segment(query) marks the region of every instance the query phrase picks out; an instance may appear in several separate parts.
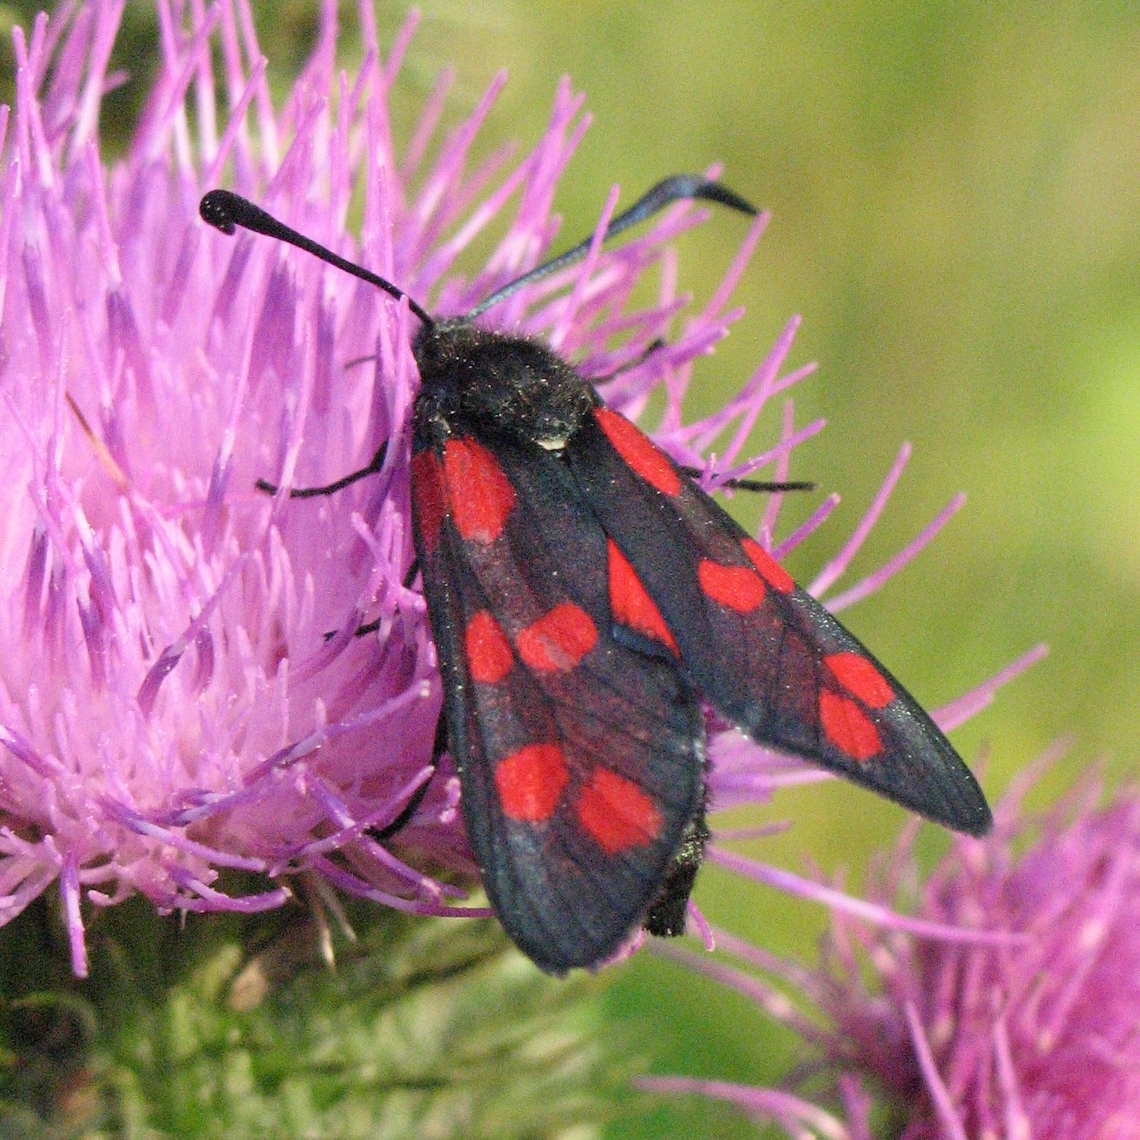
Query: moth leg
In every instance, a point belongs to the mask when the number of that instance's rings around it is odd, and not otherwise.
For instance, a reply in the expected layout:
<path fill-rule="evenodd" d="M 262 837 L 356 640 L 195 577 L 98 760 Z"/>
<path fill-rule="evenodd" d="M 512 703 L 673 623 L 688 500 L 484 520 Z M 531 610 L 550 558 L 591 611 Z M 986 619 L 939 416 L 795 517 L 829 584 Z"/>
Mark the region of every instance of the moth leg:
<path fill-rule="evenodd" d="M 359 626 L 354 632 L 353 637 L 362 637 L 375 632 L 380 628 L 382 618 Z M 402 583 L 405 589 L 410 589 L 419 572 L 418 558 L 414 558 Z M 336 637 L 338 630 L 326 631 L 324 637 L 326 642 Z"/>
<path fill-rule="evenodd" d="M 766 481 L 743 478 L 744 479 L 731 479 L 720 485 L 721 488 L 767 493 L 772 493 L 792 491 L 813 491 L 817 489 L 817 484 L 812 481 L 790 481 L 784 482 Z M 681 464 L 680 470 L 695 480 L 704 474 L 703 470 Z"/>
<path fill-rule="evenodd" d="M 381 842 L 388 840 L 408 825 L 421 805 L 439 767 L 439 759 L 447 749 L 447 727 L 445 713 L 441 710 L 437 725 L 433 746 L 432 763 L 433 773 L 416 790 L 400 812 L 390 823 L 379 829 L 374 829 L 371 833 L 372 837 Z"/>
<path fill-rule="evenodd" d="M 706 786 L 700 807 L 686 829 L 681 843 L 657 895 L 646 916 L 643 926 L 649 934 L 659 937 L 676 937 L 686 932 L 688 904 L 697 873 L 703 861 L 706 844 L 712 835 L 706 821 L 708 795 Z"/>
<path fill-rule="evenodd" d="M 818 486 L 812 481 L 765 481 L 744 478 L 729 480 L 720 486 L 731 489 L 767 493 L 794 491 L 814 491 Z M 605 376 L 592 378 L 590 382 L 594 384 L 603 384 L 639 366 L 668 343 L 664 338 L 656 338 L 633 360 Z M 697 479 L 704 473 L 700 469 L 681 464 L 680 469 L 691 478 Z"/>
<path fill-rule="evenodd" d="M 668 343 L 664 338 L 658 337 L 649 343 L 639 355 L 632 360 L 616 368 L 611 372 L 601 376 L 589 377 L 589 383 L 593 385 L 605 384 L 629 371 L 638 367 Z"/>
<path fill-rule="evenodd" d="M 379 472 L 385 459 L 388 441 L 384 441 L 380 446 L 370 463 L 365 467 L 325 486 L 308 488 L 295 488 L 290 491 L 290 498 L 300 499 L 332 495 L 366 477 Z M 255 484 L 256 489 L 272 496 L 277 493 L 279 486 L 259 478 Z"/>

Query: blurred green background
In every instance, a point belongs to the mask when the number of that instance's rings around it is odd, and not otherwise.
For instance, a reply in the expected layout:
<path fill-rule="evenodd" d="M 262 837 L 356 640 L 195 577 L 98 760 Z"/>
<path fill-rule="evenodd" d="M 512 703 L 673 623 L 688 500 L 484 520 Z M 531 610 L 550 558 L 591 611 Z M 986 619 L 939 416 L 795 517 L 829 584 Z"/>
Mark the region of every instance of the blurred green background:
<path fill-rule="evenodd" d="M 799 451 L 793 473 L 844 495 L 833 521 L 789 560 L 796 577 L 808 580 L 857 522 L 904 439 L 915 455 L 884 519 L 856 562 L 851 582 L 895 552 L 960 488 L 970 500 L 944 537 L 884 591 L 843 617 L 927 706 L 949 701 L 1043 639 L 1052 653 L 954 738 L 971 763 L 985 756 L 984 785 L 997 796 L 1017 770 L 1063 733 L 1075 744 L 1037 799 L 1042 802 L 1089 765 L 1103 761 L 1112 781 L 1130 779 L 1140 755 L 1135 696 L 1140 690 L 1140 158 L 1140 9 L 1133 3 L 770 3 L 669 0 L 627 3 L 428 1 L 395 98 L 397 128 L 405 130 L 442 66 L 458 69 L 446 123 L 459 122 L 500 66 L 512 76 L 484 131 L 483 152 L 507 138 L 528 145 L 541 133 L 559 75 L 569 74 L 596 117 L 557 199 L 567 241 L 589 231 L 613 182 L 630 198 L 664 174 L 724 162 L 726 182 L 775 215 L 736 296 L 749 313 L 696 376 L 693 411 L 713 405 L 748 376 L 792 313 L 805 317 L 791 365 L 817 360 L 821 370 L 796 393 L 798 423 L 826 415 L 830 429 Z M 644 954 L 614 981 L 607 999 L 614 1019 L 636 1018 L 653 1070 L 757 1082 L 780 1078 L 790 1046 L 743 1004 Z M 766 817 L 796 819 L 791 833 L 752 852 L 799 871 L 810 860 L 857 883 L 869 852 L 893 839 L 902 813 L 864 793 L 837 785 L 779 801 Z M 812 954 L 824 917 L 706 869 L 695 896 L 712 918 L 775 949 Z M 687 1099 L 621 1123 L 621 1136 L 757 1135 L 732 1112 Z M 723 212 L 681 245 L 681 282 L 702 299 L 714 288 L 745 228 Z M 271 69 L 284 81 L 310 42 L 313 5 L 285 3 L 259 22 Z M 131 3 L 118 63 L 132 79 L 117 96 L 125 116 L 145 84 L 151 6 Z M 383 3 L 377 10 L 385 45 L 403 18 L 404 7 Z M 929 828 L 922 841 L 932 858 L 944 841 Z M 772 420 L 757 430 L 757 451 L 773 437 Z M 761 505 L 737 500 L 737 511 L 754 519 Z M 789 523 L 819 500 L 791 504 Z"/>

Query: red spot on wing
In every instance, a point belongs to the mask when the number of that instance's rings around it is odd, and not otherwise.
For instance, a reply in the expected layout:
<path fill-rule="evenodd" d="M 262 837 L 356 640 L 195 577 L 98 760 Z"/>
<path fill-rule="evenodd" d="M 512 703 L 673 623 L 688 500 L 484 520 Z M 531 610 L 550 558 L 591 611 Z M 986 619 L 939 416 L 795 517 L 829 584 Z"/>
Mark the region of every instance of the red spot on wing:
<path fill-rule="evenodd" d="M 826 738 L 847 757 L 860 762 L 870 759 L 882 750 L 882 741 L 876 728 L 853 700 L 825 690 L 820 693 L 819 705 L 820 719 Z"/>
<path fill-rule="evenodd" d="M 472 680 L 493 685 L 503 680 L 513 667 L 513 655 L 506 637 L 501 628 L 489 612 L 481 611 L 473 616 L 468 624 L 465 637 L 467 662 Z"/>
<path fill-rule="evenodd" d="M 615 621 L 638 633 L 661 642 L 675 653 L 679 651 L 674 639 L 657 607 L 648 594 L 633 568 L 611 539 L 608 539 L 609 563 L 608 579 L 611 608 Z"/>
<path fill-rule="evenodd" d="M 438 541 L 439 530 L 446 511 L 446 506 L 439 465 L 434 454 L 428 449 L 413 456 L 411 460 L 411 483 L 413 514 L 424 551 L 429 557 L 434 551 Z"/>
<path fill-rule="evenodd" d="M 539 672 L 566 671 L 573 668 L 597 644 L 598 634 L 594 622 L 586 612 L 572 603 L 566 602 L 560 604 L 520 632 L 515 640 L 519 655 L 526 665 Z"/>
<path fill-rule="evenodd" d="M 701 589 L 714 602 L 740 613 L 749 613 L 759 607 L 765 597 L 766 589 L 764 582 L 753 570 L 745 567 L 727 567 L 706 559 L 698 564 L 698 578 Z"/>
<path fill-rule="evenodd" d="M 597 408 L 594 413 L 596 420 L 614 448 L 633 471 L 652 486 L 667 496 L 675 496 L 680 492 L 682 484 L 679 476 L 668 458 L 636 427 L 621 415 L 606 408 Z"/>
<path fill-rule="evenodd" d="M 843 687 L 869 707 L 877 709 L 885 707 L 895 699 L 895 692 L 871 662 L 861 654 L 852 651 L 825 656 L 824 663 Z"/>
<path fill-rule="evenodd" d="M 566 763 L 560 747 L 555 744 L 533 744 L 522 748 L 503 759 L 495 767 L 494 778 L 502 809 L 507 818 L 520 822 L 537 823 L 547 820 L 553 815 L 568 779 Z"/>
<path fill-rule="evenodd" d="M 638 785 L 605 769 L 597 769 L 580 793 L 577 804 L 577 816 L 582 827 L 599 845 L 607 855 L 614 855 L 634 847 L 646 846 L 656 839 L 663 819 L 651 799 Z"/>
<path fill-rule="evenodd" d="M 754 540 L 746 538 L 741 543 L 746 554 L 768 585 L 780 593 L 788 593 L 795 589 L 795 582 L 775 559 Z"/>
<path fill-rule="evenodd" d="M 471 439 L 452 438 L 444 445 L 443 472 L 453 519 L 461 537 L 487 546 L 498 538 L 515 503 L 515 492 L 503 470 L 491 452 Z"/>

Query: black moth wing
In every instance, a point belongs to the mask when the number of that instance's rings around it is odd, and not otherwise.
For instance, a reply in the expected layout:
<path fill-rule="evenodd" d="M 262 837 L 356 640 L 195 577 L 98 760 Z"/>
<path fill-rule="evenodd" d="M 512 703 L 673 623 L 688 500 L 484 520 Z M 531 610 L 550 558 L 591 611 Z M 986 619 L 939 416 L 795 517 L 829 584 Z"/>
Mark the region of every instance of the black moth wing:
<path fill-rule="evenodd" d="M 554 974 L 600 963 L 646 919 L 704 800 L 704 726 L 698 696 L 672 663 L 614 641 L 607 589 L 607 539 L 559 456 L 518 434 L 498 434 L 485 422 L 457 424 L 452 418 L 446 439 L 421 446 L 413 456 L 412 479 L 416 547 L 442 676 L 451 751 L 459 772 L 466 829 L 486 892 L 507 933 L 539 967 Z"/>
<path fill-rule="evenodd" d="M 582 497 L 621 550 L 655 604 L 677 645 L 685 675 L 719 713 L 759 743 L 814 761 L 937 822 L 974 835 L 986 833 L 993 819 L 976 779 L 932 720 L 881 664 L 814 599 L 795 584 L 781 567 L 719 506 L 628 420 L 607 408 L 597 408 L 567 443 L 566 458 Z"/>

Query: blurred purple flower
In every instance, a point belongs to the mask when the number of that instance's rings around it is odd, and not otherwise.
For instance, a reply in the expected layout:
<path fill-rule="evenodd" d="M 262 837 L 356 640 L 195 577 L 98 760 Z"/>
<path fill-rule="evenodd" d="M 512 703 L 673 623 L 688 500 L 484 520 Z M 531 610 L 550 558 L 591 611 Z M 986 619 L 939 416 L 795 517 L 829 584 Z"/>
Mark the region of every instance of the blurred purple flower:
<path fill-rule="evenodd" d="M 845 1120 L 790 1092 L 679 1078 L 653 1078 L 643 1083 L 657 1091 L 696 1092 L 734 1102 L 761 1120 L 778 1122 L 792 1136 L 871 1140 L 864 1082 L 886 1096 L 902 1140 L 1122 1140 L 1139 1135 L 1140 1092 L 1140 790 L 1129 788 L 1104 803 L 1100 785 L 1089 779 L 1038 820 L 1022 811 L 1023 796 L 1053 759 L 1051 755 L 1022 774 L 995 811 L 995 831 L 984 840 L 961 839 L 923 884 L 911 850 L 915 829 L 909 826 L 890 861 L 857 901 L 819 887 L 815 897 L 833 907 L 832 930 L 819 971 L 787 962 L 718 931 L 718 946 L 742 962 L 742 969 L 669 947 L 663 951 L 753 998 L 765 1011 L 796 1030 L 840 1078 L 835 1092 L 847 1115 Z M 899 896 L 919 884 L 918 918 L 904 918 L 891 911 Z M 780 988 L 758 974 L 777 978 Z"/>
<path fill-rule="evenodd" d="M 421 597 L 401 585 L 411 562 L 406 425 L 416 385 L 405 314 L 372 288 L 268 241 L 214 236 L 197 217 L 199 195 L 224 179 L 306 234 L 395 281 L 436 312 L 460 312 L 542 258 L 559 228 L 551 207 L 559 177 L 589 121 L 565 81 L 558 89 L 546 134 L 519 162 L 504 148 L 468 171 L 472 143 L 505 78 L 498 76 L 465 124 L 436 140 L 450 77 L 439 82 L 403 155 L 393 150 L 386 101 L 415 27 L 411 18 L 382 62 L 369 3 L 358 9 L 365 56 L 355 77 L 336 70 L 335 5 L 325 5 L 317 47 L 281 110 L 274 109 L 248 10 L 236 0 L 186 8 L 184 28 L 160 5 L 161 71 L 124 159 L 108 169 L 100 159 L 96 127 L 121 5 L 106 0 L 38 18 L 29 39 L 16 30 L 17 100 L 14 120 L 0 114 L 5 173 L 0 231 L 0 510 L 0 923 L 8 922 L 58 879 L 77 973 L 86 973 L 83 912 L 143 892 L 161 911 L 260 910 L 283 904 L 291 875 L 419 914 L 485 914 L 450 904 L 467 892 L 427 876 L 425 866 L 474 882 L 451 771 L 436 775 L 413 822 L 399 833 L 400 860 L 373 837 L 429 778 L 440 686 Z M 762 407 L 812 370 L 781 373 L 798 322 L 793 321 L 738 396 L 708 420 L 686 425 L 680 412 L 694 359 L 709 352 L 740 312 L 725 307 L 767 220 L 758 217 L 718 292 L 681 330 L 672 239 L 704 215 L 682 204 L 625 246 L 519 292 L 484 320 L 544 338 L 591 376 L 618 376 L 602 386 L 609 403 L 636 417 L 658 389 L 667 399 L 655 436 L 679 461 L 703 466 L 709 489 L 768 465 L 783 479 L 791 451 L 823 426 L 796 427 L 787 403 L 782 441 L 757 459 L 739 458 Z M 805 770 L 713 725 L 711 792 L 718 808 L 757 800 Z M 363 466 L 384 439 L 397 439 L 379 476 L 301 508 L 253 490 L 259 476 L 291 486 L 325 483 Z M 960 504 L 958 498 L 880 573 L 831 600 L 835 610 L 872 591 L 918 552 Z M 487 264 L 468 281 L 455 271 L 456 258 L 515 202 Z M 876 518 L 905 460 L 905 449 L 865 522 L 815 585 L 823 591 L 839 577 Z M 264 893 L 227 895 L 218 874 L 231 869 L 265 877 Z M 643 311 L 626 310 L 634 285 L 658 268 L 658 303 Z M 784 553 L 825 521 L 835 496 L 775 551 Z M 759 536 L 770 547 L 781 497 L 771 497 Z M 354 201 L 364 205 L 359 246 L 345 232 Z M 376 637 L 353 637 L 361 622 L 378 622 Z"/>

